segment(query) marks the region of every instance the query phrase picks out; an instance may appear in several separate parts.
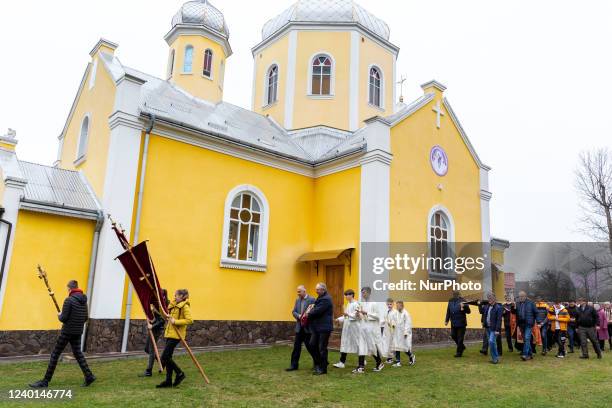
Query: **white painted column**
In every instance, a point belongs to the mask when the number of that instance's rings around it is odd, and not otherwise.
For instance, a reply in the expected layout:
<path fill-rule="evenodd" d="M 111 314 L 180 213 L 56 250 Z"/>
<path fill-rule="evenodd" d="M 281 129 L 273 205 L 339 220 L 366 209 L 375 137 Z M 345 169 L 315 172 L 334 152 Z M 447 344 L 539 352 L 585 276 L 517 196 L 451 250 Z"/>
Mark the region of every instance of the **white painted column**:
<path fill-rule="evenodd" d="M 294 100 L 295 96 L 296 67 L 297 49 L 297 37 L 298 31 L 292 30 L 289 34 L 288 43 L 288 52 L 286 72 L 284 110 L 284 127 L 287 129 L 293 129 Z"/>
<path fill-rule="evenodd" d="M 372 121 L 362 131 L 367 144 L 367 151 L 361 161 L 360 219 L 360 242 L 389 242 L 390 238 L 390 165 L 392 157 L 390 150 L 390 130 L 389 126 L 379 121 Z M 361 261 L 359 261 L 359 286 L 361 289 L 362 281 Z"/>
<path fill-rule="evenodd" d="M 360 34 L 356 31 L 351 31 L 350 59 L 349 74 L 349 131 L 356 131 L 359 127 L 359 75 L 360 65 L 359 61 L 360 57 Z"/>
<path fill-rule="evenodd" d="M 0 293 L 0 316 L 2 311 L 3 303 L 7 285 L 10 268 L 15 235 L 17 227 L 19 207 L 20 200 L 24 193 L 26 182 L 23 178 L 13 177 L 7 177 L 4 181 L 4 191 L 2 199 L 2 206 L 6 209 L 2 218 L 12 224 L 12 232 L 9 238 L 7 255 L 4 267 L 4 272 L 2 279 Z M 0 249 L 4 251 L 7 235 L 6 236 L 8 226 L 1 224 L 0 233 Z"/>
<path fill-rule="evenodd" d="M 481 218 L 481 237 L 484 250 L 488 252 L 488 256 L 491 256 L 490 247 L 491 238 L 490 229 L 490 211 L 489 206 L 492 195 L 489 190 L 488 169 L 482 168 L 480 170 L 480 196 Z M 490 264 L 493 259 L 489 259 L 490 262 L 486 263 L 484 276 L 483 279 L 483 288 L 485 293 L 492 290 L 492 269 Z"/>
<path fill-rule="evenodd" d="M 140 150 L 142 127 L 118 119 L 119 114 L 115 113 L 111 118 L 111 129 L 107 167 L 102 204 L 106 215 L 110 214 L 115 221 L 122 224 L 126 231 L 129 238 L 134 206 L 134 201 L 137 177 L 138 159 Z M 96 319 L 117 319 L 121 318 L 125 279 L 125 272 L 120 263 L 115 259 L 123 250 L 114 232 L 110 227 L 110 223 L 105 223 L 100 233 L 98 252 L 91 304 L 90 317 Z"/>

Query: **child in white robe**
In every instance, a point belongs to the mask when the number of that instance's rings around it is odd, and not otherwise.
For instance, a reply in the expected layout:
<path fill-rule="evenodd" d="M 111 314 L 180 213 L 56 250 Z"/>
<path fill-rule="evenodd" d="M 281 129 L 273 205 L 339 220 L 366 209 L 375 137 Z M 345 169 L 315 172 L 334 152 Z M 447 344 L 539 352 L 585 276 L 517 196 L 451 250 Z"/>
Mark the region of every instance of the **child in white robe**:
<path fill-rule="evenodd" d="M 381 371 L 384 367 L 382 360 L 382 356 L 386 355 L 387 351 L 383 345 L 380 327 L 380 304 L 376 302 L 368 302 L 371 292 L 371 288 L 365 286 L 361 291 L 362 299 L 360 303 L 361 307 L 359 314 L 361 318 L 360 326 L 361 332 L 359 347 L 359 366 L 351 372 L 359 374 L 364 372 L 365 362 L 366 355 L 372 355 L 376 362 L 376 366 L 373 370 L 375 373 Z"/>
<path fill-rule="evenodd" d="M 396 303 L 397 311 L 396 309 L 395 322 L 396 324 L 391 348 L 395 353 L 395 360 L 394 367 L 401 367 L 401 352 L 405 352 L 408 356 L 410 365 L 414 365 L 416 360 L 414 353 L 412 353 L 412 324 L 410 315 L 404 307 L 403 301 L 399 300 Z"/>
<path fill-rule="evenodd" d="M 348 289 L 344 293 L 347 303 L 344 308 L 344 315 L 336 319 L 344 324 L 343 325 L 341 336 L 340 354 L 340 361 L 332 366 L 339 368 L 344 368 L 346 363 L 347 354 L 351 353 L 358 354 L 359 350 L 359 337 L 361 336 L 360 327 L 360 316 L 357 314 L 361 307 L 359 303 L 354 298 L 355 293 L 352 289 Z"/>
<path fill-rule="evenodd" d="M 386 308 L 383 319 L 380 320 L 383 322 L 382 340 L 384 345 L 384 348 L 388 351 L 384 357 L 386 357 L 386 361 L 389 365 L 393 363 L 393 352 L 392 347 L 396 322 L 396 318 L 397 312 L 394 308 L 394 302 L 392 298 L 388 298 L 386 304 Z"/>

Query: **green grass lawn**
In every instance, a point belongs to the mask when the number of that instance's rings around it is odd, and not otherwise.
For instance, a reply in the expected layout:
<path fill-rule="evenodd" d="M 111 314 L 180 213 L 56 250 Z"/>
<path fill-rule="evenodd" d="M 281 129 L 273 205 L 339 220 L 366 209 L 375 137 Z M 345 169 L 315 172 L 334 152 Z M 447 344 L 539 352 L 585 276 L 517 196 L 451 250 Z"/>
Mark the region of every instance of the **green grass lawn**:
<path fill-rule="evenodd" d="M 554 353 L 522 363 L 515 352 L 504 355 L 499 365 L 489 364 L 487 358 L 478 353 L 476 346 L 469 347 L 463 359 L 454 359 L 452 348 L 417 350 L 417 364 L 412 367 L 387 367 L 380 373 L 371 373 L 372 361 L 364 375 L 354 375 L 350 372 L 356 362 L 356 357 L 350 356 L 347 368 L 342 370 L 331 367 L 327 376 L 312 377 L 306 353 L 302 356 L 303 365 L 300 371 L 286 373 L 291 349 L 285 345 L 271 348 L 207 353 L 198 356 L 212 382 L 206 386 L 187 355 L 177 357 L 178 364 L 186 371 L 187 379 L 177 389 L 155 389 L 154 385 L 163 380 L 161 375 L 145 378 L 136 377 L 144 368 L 144 358 L 91 363 L 91 367 L 98 379 L 90 388 L 81 388 L 82 376 L 77 364 L 60 363 L 51 385 L 52 389 L 73 389 L 73 400 L 47 405 L 129 407 L 188 407 L 205 406 L 256 407 L 365 406 L 372 407 L 391 406 L 456 407 L 460 406 L 479 407 L 529 407 L 574 406 L 609 407 L 612 400 L 612 354 L 606 352 L 603 359 L 578 360 L 578 352 L 562 360 L 555 358 Z M 27 383 L 42 378 L 47 363 L 0 364 L 0 406 L 45 405 L 40 400 L 30 403 L 7 401 L 8 389 L 24 389 Z M 338 353 L 330 353 L 331 363 L 337 361 Z"/>

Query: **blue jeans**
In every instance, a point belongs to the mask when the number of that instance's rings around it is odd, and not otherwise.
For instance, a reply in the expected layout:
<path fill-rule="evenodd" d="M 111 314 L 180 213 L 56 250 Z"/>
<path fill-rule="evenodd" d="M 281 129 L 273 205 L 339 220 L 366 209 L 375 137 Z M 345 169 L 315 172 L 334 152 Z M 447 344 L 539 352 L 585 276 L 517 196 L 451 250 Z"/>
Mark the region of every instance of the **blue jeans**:
<path fill-rule="evenodd" d="M 542 352 L 547 352 L 548 350 L 548 339 L 547 334 L 548 324 L 544 324 L 540 327 L 540 331 L 542 339 Z"/>
<path fill-rule="evenodd" d="M 489 348 L 492 361 L 496 362 L 500 359 L 499 358 L 497 347 L 497 337 L 496 332 L 492 329 L 487 329 L 488 339 Z"/>
<path fill-rule="evenodd" d="M 521 329 L 523 333 L 523 341 L 524 339 L 522 354 L 523 356 L 530 357 L 532 354 L 531 348 L 532 330 L 532 326 L 524 325 L 526 326 L 521 327 Z"/>

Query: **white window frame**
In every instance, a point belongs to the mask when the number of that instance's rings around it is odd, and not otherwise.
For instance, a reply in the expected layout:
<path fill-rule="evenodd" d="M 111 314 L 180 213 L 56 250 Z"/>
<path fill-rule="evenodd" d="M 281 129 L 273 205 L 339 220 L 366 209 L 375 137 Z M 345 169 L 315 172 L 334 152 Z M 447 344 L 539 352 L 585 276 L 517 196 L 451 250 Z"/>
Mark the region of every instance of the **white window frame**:
<path fill-rule="evenodd" d="M 86 113 L 80 123 L 79 130 L 79 135 L 77 139 L 76 151 L 76 155 L 74 165 L 77 166 L 84 162 L 86 159 L 89 142 L 91 135 L 92 122 L 90 113 Z M 83 139 L 83 125 L 86 119 L 87 121 L 87 133 L 84 141 Z M 81 149 L 82 144 L 83 145 L 82 152 Z"/>
<path fill-rule="evenodd" d="M 445 216 L 448 226 L 448 247 L 451 257 L 455 252 L 455 222 L 449 210 L 445 206 L 438 204 L 432 207 L 428 214 L 426 236 L 425 242 L 426 242 L 428 256 L 431 256 L 430 239 L 430 232 L 432 225 L 431 221 L 434 214 L 440 212 Z M 428 271 L 429 278 L 436 279 L 454 279 L 456 274 L 440 274 Z"/>
<path fill-rule="evenodd" d="M 269 66 L 267 70 L 265 71 L 264 82 L 263 98 L 262 105 L 265 108 L 269 106 L 275 105 L 279 101 L 280 83 L 279 84 L 280 76 L 280 67 L 278 63 L 274 60 Z M 277 90 L 276 99 L 272 102 L 268 104 L 269 89 L 268 78 L 270 71 L 276 66 L 277 68 Z"/>
<path fill-rule="evenodd" d="M 245 184 L 237 186 L 230 191 L 226 197 L 223 222 L 223 233 L 221 247 L 221 253 L 220 266 L 224 268 L 250 270 L 257 271 L 265 271 L 267 267 L 267 253 L 270 209 L 268 202 L 262 191 L 258 187 L 251 185 Z M 257 198 L 261 207 L 261 216 L 258 249 L 259 259 L 256 261 L 250 261 L 233 259 L 227 257 L 227 244 L 229 236 L 230 214 L 232 202 L 236 196 L 242 193 L 249 193 Z"/>
<path fill-rule="evenodd" d="M 376 109 L 383 111 L 385 110 L 385 77 L 382 69 L 378 65 L 374 64 L 369 64 L 367 72 L 367 90 L 366 94 L 367 98 L 366 101 L 368 105 Z M 380 106 L 370 103 L 370 72 L 373 67 L 379 72 L 380 76 L 380 102 L 381 102 Z"/>
<path fill-rule="evenodd" d="M 319 51 L 313 54 L 312 54 L 308 61 L 307 91 L 307 96 L 314 99 L 330 99 L 334 98 L 335 94 L 335 74 L 336 62 L 333 56 L 330 52 L 326 51 Z M 331 60 L 331 67 L 330 90 L 330 94 L 326 95 L 312 94 L 312 87 L 313 63 L 315 59 L 323 55 L 327 57 Z"/>
<path fill-rule="evenodd" d="M 208 48 L 206 48 L 202 54 L 203 56 L 203 63 L 201 73 L 202 77 L 208 79 L 212 80 L 213 79 L 214 69 L 214 55 L 215 55 L 212 49 Z M 205 57 L 206 51 L 210 51 L 211 55 L 211 60 L 210 75 L 205 75 L 204 72 Z"/>
<path fill-rule="evenodd" d="M 189 44 L 185 46 L 183 54 L 182 74 L 188 75 L 193 74 L 193 68 L 195 56 L 195 48 L 190 44 Z M 190 72 L 185 70 L 186 67 L 187 51 L 190 47 L 192 51 L 191 54 L 191 68 Z"/>

